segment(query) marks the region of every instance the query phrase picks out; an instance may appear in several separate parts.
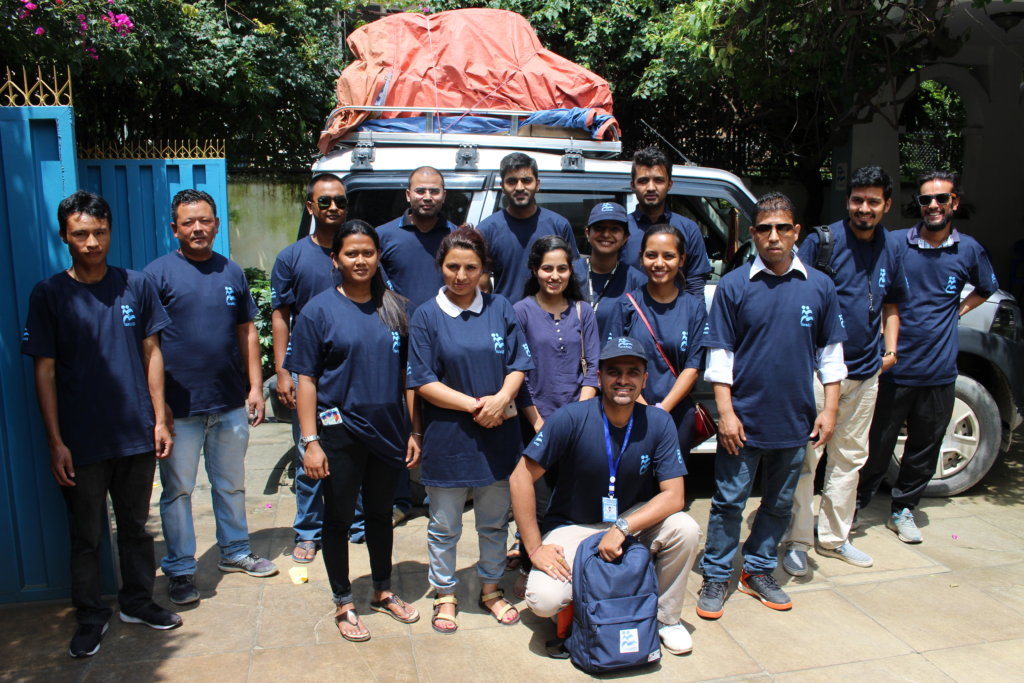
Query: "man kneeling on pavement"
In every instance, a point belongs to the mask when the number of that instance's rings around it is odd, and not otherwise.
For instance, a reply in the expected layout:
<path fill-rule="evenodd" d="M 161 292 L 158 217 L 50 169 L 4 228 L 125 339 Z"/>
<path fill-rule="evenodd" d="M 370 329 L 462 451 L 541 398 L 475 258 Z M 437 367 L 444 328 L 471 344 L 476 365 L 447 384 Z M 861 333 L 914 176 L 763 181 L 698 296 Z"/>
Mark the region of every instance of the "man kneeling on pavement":
<path fill-rule="evenodd" d="M 527 449 L 510 478 L 513 513 L 522 539 L 522 546 L 534 564 L 526 586 L 527 605 L 539 616 L 551 617 L 572 602 L 572 567 L 578 545 L 594 533 L 605 532 L 598 549 L 603 560 L 612 561 L 621 555 L 625 538 L 631 534 L 652 551 L 659 587 L 658 616 L 662 645 L 675 655 L 692 651 L 692 640 L 680 617 L 689 573 L 696 557 L 701 533 L 698 524 L 683 511 L 685 468 L 671 416 L 659 409 L 636 403 L 647 379 L 647 360 L 642 345 L 634 339 L 623 337 L 610 340 L 600 354 L 599 377 L 601 396 L 567 405 L 552 414 Z M 547 513 L 538 523 L 535 505 L 534 482 L 557 465 L 557 476 Z"/>

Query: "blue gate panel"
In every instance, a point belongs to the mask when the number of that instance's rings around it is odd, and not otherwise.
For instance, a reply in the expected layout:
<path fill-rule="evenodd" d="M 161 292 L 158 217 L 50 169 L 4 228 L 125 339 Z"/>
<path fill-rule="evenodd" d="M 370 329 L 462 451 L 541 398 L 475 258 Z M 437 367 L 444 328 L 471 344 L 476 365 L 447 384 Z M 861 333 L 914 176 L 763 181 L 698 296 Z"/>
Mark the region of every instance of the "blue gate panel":
<path fill-rule="evenodd" d="M 170 228 L 170 203 L 176 192 L 185 189 L 198 189 L 208 192 L 216 203 L 221 225 L 213 249 L 226 256 L 230 256 L 226 177 L 226 163 L 224 159 L 84 159 L 77 161 L 82 188 L 100 194 L 110 203 L 113 215 L 112 240 L 109 263 L 139 270 L 154 259 L 179 247 Z"/>
<path fill-rule="evenodd" d="M 20 354 L 20 342 L 30 291 L 36 282 L 67 267 L 71 261 L 57 231 L 56 212 L 60 200 L 77 188 L 72 111 L 69 107 L 1 107 L 0 112 L 0 356 L 0 413 L 4 427 L 0 433 L 0 526 L 0 546 L 8 550 L 0 556 L 0 602 L 58 598 L 69 594 L 67 519 L 60 491 L 49 470 L 49 452 L 36 404 L 32 360 Z"/>

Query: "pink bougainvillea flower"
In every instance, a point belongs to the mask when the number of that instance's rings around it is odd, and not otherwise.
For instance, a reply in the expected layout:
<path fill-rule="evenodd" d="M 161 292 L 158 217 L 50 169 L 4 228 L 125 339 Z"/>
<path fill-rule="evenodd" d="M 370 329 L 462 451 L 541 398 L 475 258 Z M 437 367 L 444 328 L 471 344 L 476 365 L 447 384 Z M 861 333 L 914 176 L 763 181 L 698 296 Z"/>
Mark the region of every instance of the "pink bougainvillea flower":
<path fill-rule="evenodd" d="M 25 9 L 31 11 L 37 9 L 37 5 L 34 3 L 30 2 L 26 2 L 25 5 Z"/>
<path fill-rule="evenodd" d="M 45 34 L 45 29 L 42 27 L 37 27 L 34 32 L 35 35 L 41 35 Z"/>

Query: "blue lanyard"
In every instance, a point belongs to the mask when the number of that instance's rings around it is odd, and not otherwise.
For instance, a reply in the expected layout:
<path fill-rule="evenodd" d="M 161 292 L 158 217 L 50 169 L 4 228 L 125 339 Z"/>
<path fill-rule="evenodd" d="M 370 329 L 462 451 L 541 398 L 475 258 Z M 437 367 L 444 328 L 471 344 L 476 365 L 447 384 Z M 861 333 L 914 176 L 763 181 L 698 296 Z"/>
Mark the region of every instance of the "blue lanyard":
<path fill-rule="evenodd" d="M 608 419 L 602 407 L 601 411 L 603 422 L 609 473 L 609 498 L 615 498 L 615 486 L 617 470 L 621 461 L 623 453 L 628 445 L 633 425 L 634 415 L 632 412 L 628 423 L 624 438 L 617 459 L 613 460 L 613 452 Z"/>

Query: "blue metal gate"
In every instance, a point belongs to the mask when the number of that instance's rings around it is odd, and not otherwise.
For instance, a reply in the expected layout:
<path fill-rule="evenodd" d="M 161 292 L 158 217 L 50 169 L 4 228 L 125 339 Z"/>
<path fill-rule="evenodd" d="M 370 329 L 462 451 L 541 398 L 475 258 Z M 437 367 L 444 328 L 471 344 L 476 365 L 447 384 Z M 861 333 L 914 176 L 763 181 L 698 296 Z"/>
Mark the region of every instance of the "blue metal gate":
<path fill-rule="evenodd" d="M 4 425 L 0 437 L 0 490 L 4 503 L 0 505 L 0 546 L 8 550 L 0 556 L 0 602 L 58 598 L 67 594 L 69 589 L 66 512 L 61 495 L 49 469 L 48 449 L 36 404 L 32 361 L 20 354 L 21 329 L 26 317 L 29 293 L 36 282 L 70 265 L 67 250 L 57 233 L 56 212 L 60 200 L 77 188 L 73 115 L 71 106 L 1 106 L 0 113 L 0 278 L 0 411 Z"/>
<path fill-rule="evenodd" d="M 79 158 L 78 175 L 81 188 L 100 194 L 110 203 L 113 217 L 112 240 L 109 262 L 115 265 L 139 270 L 154 259 L 179 247 L 171 232 L 169 210 L 171 199 L 179 190 L 191 188 L 207 191 L 213 198 L 222 224 L 213 246 L 222 255 L 229 256 L 229 236 L 226 173 L 223 145 L 214 143 L 179 143 L 165 146 L 114 150 L 83 150 L 82 156 L 101 154 L 113 156 L 129 152 L 148 158 Z"/>
<path fill-rule="evenodd" d="M 77 159 L 70 94 L 70 79 L 22 76 L 21 83 L 8 72 L 5 82 L 0 74 L 0 421 L 0 549 L 0 603 L 61 598 L 69 594 L 67 523 L 64 503 L 49 468 L 48 448 L 37 407 L 32 361 L 20 354 L 21 329 L 26 318 L 29 294 L 36 282 L 70 266 L 67 248 L 58 235 L 56 216 L 59 201 L 79 188 L 99 192 L 109 201 L 113 214 L 111 264 L 138 269 L 177 246 L 169 227 L 170 198 L 180 189 L 195 188 L 209 192 L 217 203 L 222 226 L 214 248 L 229 255 L 226 170 L 222 143 L 173 145 L 131 151 L 134 157 L 164 153 L 176 158 Z M 106 552 L 105 588 L 110 593 L 115 587 L 111 554 Z"/>

